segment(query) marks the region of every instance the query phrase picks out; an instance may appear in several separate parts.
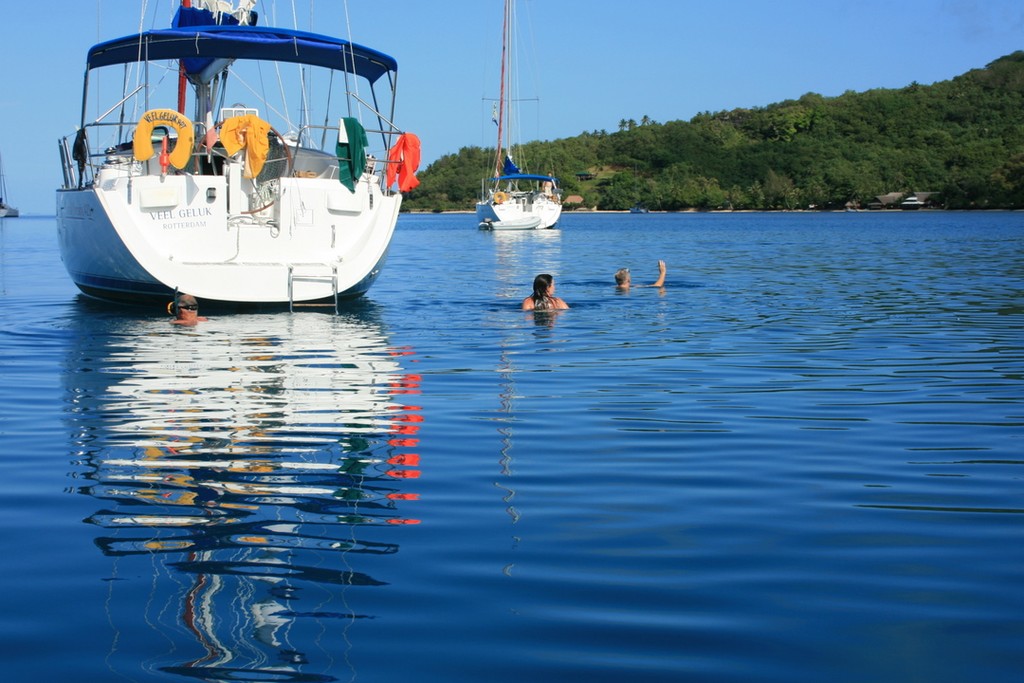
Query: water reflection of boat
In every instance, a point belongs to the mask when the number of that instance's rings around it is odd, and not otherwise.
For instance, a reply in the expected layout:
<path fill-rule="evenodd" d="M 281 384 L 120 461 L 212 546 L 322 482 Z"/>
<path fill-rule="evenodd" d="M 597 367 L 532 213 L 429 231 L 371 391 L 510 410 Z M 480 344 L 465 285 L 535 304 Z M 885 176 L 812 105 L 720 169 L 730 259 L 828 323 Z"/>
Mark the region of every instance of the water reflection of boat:
<path fill-rule="evenodd" d="M 493 235 L 498 253 L 499 267 L 508 268 L 514 264 L 514 267 L 521 267 L 522 256 L 528 253 L 531 257 L 537 257 L 543 260 L 551 257 L 560 259 L 561 247 L 561 232 L 556 230 L 523 231 L 519 230 L 496 230 L 489 233 Z M 521 277 L 521 272 L 509 273 Z M 526 250 L 520 255 L 521 248 Z"/>
<path fill-rule="evenodd" d="M 550 230 L 524 234 L 520 231 L 494 232 L 495 258 L 495 279 L 498 285 L 496 296 L 510 300 L 510 307 L 519 310 L 524 284 L 522 278 L 528 267 L 554 273 L 559 272 L 562 261 L 562 246 L 561 231 Z M 517 398 L 515 357 L 518 352 L 514 334 L 510 333 L 499 341 L 499 355 L 494 368 L 499 384 L 498 400 L 500 408 L 492 418 L 499 438 L 498 455 L 498 475 L 493 484 L 501 493 L 501 498 L 513 529 L 511 540 L 513 550 L 518 547 L 520 540 L 516 526 L 520 520 L 521 514 L 515 503 L 517 484 L 515 474 L 514 439 L 514 425 L 518 421 L 515 403 Z M 555 315 L 532 311 L 525 314 L 535 325 L 550 326 L 554 321 Z M 501 570 L 504 574 L 511 575 L 516 562 L 512 558 Z M 507 329 L 507 322 L 495 322 L 495 328 Z M 495 315 L 505 318 L 507 311 L 496 311 Z"/>
<path fill-rule="evenodd" d="M 131 678 L 143 666 L 205 680 L 331 680 L 303 670 L 309 665 L 321 673 L 329 665 L 314 656 L 323 638 L 342 643 L 340 632 L 365 615 L 351 608 L 351 592 L 386 584 L 369 573 L 355 569 L 356 558 L 397 554 L 392 526 L 417 523 L 403 512 L 418 496 L 402 488 L 419 475 L 416 447 L 423 411 L 406 402 L 419 391 L 418 377 L 404 370 L 412 350 L 391 348 L 380 323 L 367 311 L 352 315 L 238 316 L 212 321 L 189 331 L 160 322 L 84 316 L 74 321 L 77 344 L 67 361 L 67 418 L 83 485 L 77 490 L 100 503 L 87 522 L 98 527 L 95 543 L 114 563 L 109 604 L 117 642 L 113 667 Z"/>

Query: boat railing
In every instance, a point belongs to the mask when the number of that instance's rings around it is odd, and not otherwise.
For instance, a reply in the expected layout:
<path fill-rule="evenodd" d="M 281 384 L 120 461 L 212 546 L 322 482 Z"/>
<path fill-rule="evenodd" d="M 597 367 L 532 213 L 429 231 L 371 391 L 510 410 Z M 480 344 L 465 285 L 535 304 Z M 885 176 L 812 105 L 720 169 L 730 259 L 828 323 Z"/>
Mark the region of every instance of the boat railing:
<path fill-rule="evenodd" d="M 78 130 L 75 134 L 62 137 L 58 140 L 58 144 L 64 182 L 63 189 L 72 189 L 85 187 L 92 183 L 93 171 L 92 155 L 88 140 L 87 127 Z"/>
<path fill-rule="evenodd" d="M 392 162 L 386 158 L 390 149 L 402 132 L 394 127 L 385 128 L 366 128 L 367 139 L 381 138 L 381 148 L 372 146 L 368 149 L 367 162 L 364 172 L 370 175 L 374 175 L 378 172 L 377 164 L 384 164 L 384 168 Z M 340 126 L 308 124 L 300 128 L 297 137 L 298 141 L 313 140 L 319 135 L 320 141 L 318 146 L 314 143 L 309 143 L 314 147 L 328 154 L 334 154 L 334 150 L 328 151 L 331 139 L 337 140 L 340 133 Z M 385 186 L 384 173 L 380 179 L 382 189 L 386 194 L 390 192 L 389 188 Z"/>
<path fill-rule="evenodd" d="M 75 180 L 72 174 L 72 158 L 67 136 L 58 139 L 58 145 L 61 161 L 61 165 L 63 176 L 63 188 L 68 189 L 75 186 Z"/>
<path fill-rule="evenodd" d="M 83 188 L 91 185 L 98 168 L 109 161 L 112 154 L 116 154 L 119 150 L 131 153 L 131 141 L 102 148 L 95 147 L 96 141 L 102 137 L 104 129 L 125 128 L 125 124 L 120 122 L 106 122 L 99 121 L 86 124 L 72 135 L 67 135 L 58 140 L 64 182 L 63 189 Z"/>
<path fill-rule="evenodd" d="M 74 134 L 59 138 L 58 145 L 63 177 L 63 189 L 83 188 L 91 185 L 99 168 L 105 165 L 134 163 L 131 135 L 125 133 L 126 125 L 122 122 L 109 122 L 97 121 L 86 125 Z M 336 177 L 338 156 L 328 143 L 338 138 L 340 126 L 318 125 L 307 125 L 300 128 L 297 134 L 290 133 L 281 137 L 285 144 L 293 144 L 296 149 L 309 150 L 309 154 L 323 154 L 323 161 L 334 160 L 330 163 L 314 163 L 312 170 L 297 168 L 291 170 L 294 175 L 308 173 L 310 177 Z M 368 150 L 365 173 L 376 178 L 385 194 L 390 192 L 385 179 L 387 174 L 379 172 L 378 164 L 388 165 L 387 153 L 402 131 L 392 128 L 366 129 L 368 138 L 379 139 L 383 149 L 373 147 Z M 210 166 L 211 152 L 203 146 L 210 127 L 198 120 L 195 124 L 195 147 L 187 173 L 208 174 L 219 172 Z M 320 144 L 309 142 L 305 148 L 301 141 L 311 141 L 320 137 Z M 98 145 L 101 138 L 111 142 L 106 145 Z M 120 129 L 109 135 L 112 129 Z M 126 129 L 133 133 L 134 127 Z"/>

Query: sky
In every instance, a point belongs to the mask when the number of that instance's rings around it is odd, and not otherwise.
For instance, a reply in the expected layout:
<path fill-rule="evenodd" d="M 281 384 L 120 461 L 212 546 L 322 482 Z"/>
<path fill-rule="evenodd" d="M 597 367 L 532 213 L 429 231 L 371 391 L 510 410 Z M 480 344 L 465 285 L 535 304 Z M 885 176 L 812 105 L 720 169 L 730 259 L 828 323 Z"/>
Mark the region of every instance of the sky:
<path fill-rule="evenodd" d="M 774 0 L 719 0 L 715 2 L 688 0 L 518 0 L 523 135 L 528 139 L 559 139 L 593 131 L 615 132 L 623 119 L 688 120 L 698 113 L 762 106 L 814 92 L 825 96 L 945 81 L 1024 47 L 1024 3 L 1019 0 Z M 352 40 L 395 57 L 399 65 L 398 126 L 422 138 L 423 166 L 467 146 L 494 146 L 490 98 L 497 96 L 502 0 L 348 0 L 347 20 L 340 0 L 259 0 L 262 22 L 335 35 L 352 36 Z M 10 203 L 26 215 L 52 215 L 61 174 L 56 142 L 78 124 L 85 53 L 93 43 L 168 24 L 178 0 L 54 0 L 36 3 L 22 1 L 5 3 L 4 39 L 0 44 L 4 86 L 0 91 L 0 150 Z"/>

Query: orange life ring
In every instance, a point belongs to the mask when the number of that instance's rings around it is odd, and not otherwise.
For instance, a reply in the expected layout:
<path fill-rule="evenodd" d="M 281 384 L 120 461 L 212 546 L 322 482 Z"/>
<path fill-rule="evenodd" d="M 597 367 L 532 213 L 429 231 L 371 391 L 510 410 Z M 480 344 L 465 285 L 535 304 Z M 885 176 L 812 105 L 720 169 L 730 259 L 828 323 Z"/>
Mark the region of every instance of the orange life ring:
<path fill-rule="evenodd" d="M 508 194 L 502 191 L 494 193 L 493 200 L 495 204 L 501 204 L 508 200 Z"/>
<path fill-rule="evenodd" d="M 138 122 L 133 138 L 133 152 L 136 160 L 145 161 L 153 157 L 154 153 L 152 134 L 155 128 L 162 127 L 174 129 L 177 133 L 177 141 L 175 146 L 168 156 L 170 164 L 179 169 L 183 169 L 188 163 L 192 155 L 194 143 L 194 127 L 191 121 L 187 117 L 172 109 L 156 109 L 145 112 Z"/>

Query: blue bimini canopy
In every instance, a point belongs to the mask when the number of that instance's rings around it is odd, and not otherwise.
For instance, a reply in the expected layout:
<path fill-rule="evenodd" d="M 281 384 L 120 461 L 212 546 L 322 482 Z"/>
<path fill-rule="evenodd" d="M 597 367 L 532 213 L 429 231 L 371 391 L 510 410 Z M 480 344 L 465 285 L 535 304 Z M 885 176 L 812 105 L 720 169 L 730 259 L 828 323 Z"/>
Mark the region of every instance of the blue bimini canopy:
<path fill-rule="evenodd" d="M 520 174 L 513 174 L 503 175 L 496 178 L 492 178 L 492 180 L 499 181 L 528 180 L 544 182 L 542 181 L 550 181 L 557 184 L 558 180 L 556 177 L 545 175 L 518 173 Z"/>
<path fill-rule="evenodd" d="M 119 64 L 164 60 L 198 60 L 227 59 L 262 60 L 305 64 L 349 72 L 365 78 L 372 84 L 388 72 L 397 72 L 397 61 L 390 56 L 339 38 L 280 28 L 248 26 L 222 26 L 212 25 L 153 30 L 97 44 L 88 51 L 87 69 Z"/>

